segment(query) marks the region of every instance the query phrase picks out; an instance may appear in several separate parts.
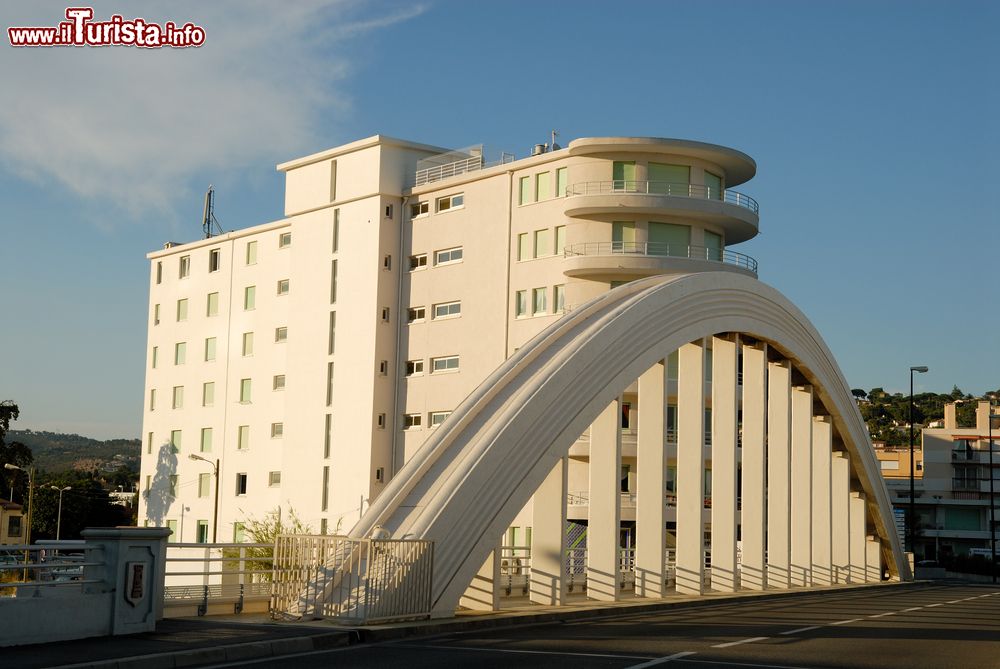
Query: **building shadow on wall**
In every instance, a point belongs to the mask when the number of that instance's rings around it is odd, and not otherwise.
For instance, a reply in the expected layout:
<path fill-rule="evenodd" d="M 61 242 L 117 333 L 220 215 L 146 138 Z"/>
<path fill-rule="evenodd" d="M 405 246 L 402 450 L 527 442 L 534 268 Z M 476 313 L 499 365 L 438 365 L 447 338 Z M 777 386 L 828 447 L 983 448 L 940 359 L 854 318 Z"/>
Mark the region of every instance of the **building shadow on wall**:
<path fill-rule="evenodd" d="M 144 493 L 146 497 L 146 517 L 151 525 L 160 527 L 164 526 L 167 513 L 171 504 L 175 500 L 171 477 L 177 473 L 177 455 L 173 446 L 168 441 L 159 447 L 157 462 L 148 490 Z"/>

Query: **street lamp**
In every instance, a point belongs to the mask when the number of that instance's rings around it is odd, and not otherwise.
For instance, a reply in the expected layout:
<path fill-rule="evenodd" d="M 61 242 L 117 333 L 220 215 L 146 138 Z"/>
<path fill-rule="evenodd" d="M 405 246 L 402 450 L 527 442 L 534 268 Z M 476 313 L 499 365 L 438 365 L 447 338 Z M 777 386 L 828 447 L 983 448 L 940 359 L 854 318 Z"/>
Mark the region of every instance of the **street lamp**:
<path fill-rule="evenodd" d="M 220 462 L 217 458 L 214 463 L 210 460 L 195 454 L 189 454 L 189 459 L 199 461 L 205 462 L 213 466 L 215 483 L 214 508 L 212 534 L 212 543 L 217 543 L 218 509 L 219 481 L 219 466 Z"/>
<path fill-rule="evenodd" d="M 909 450 L 910 468 L 909 477 L 910 491 L 908 528 L 909 540 L 909 551 L 915 555 L 915 488 L 914 437 L 913 425 L 914 419 L 913 384 L 913 373 L 925 373 L 929 370 L 927 366 L 910 366 L 910 372 L 909 418 Z"/>
<path fill-rule="evenodd" d="M 989 471 L 990 515 L 991 566 L 992 583 L 997 584 L 996 542 L 995 531 L 995 501 L 993 461 L 993 419 L 1000 419 L 1000 414 L 989 413 Z"/>
<path fill-rule="evenodd" d="M 33 509 L 33 501 L 35 468 L 25 469 L 19 466 L 9 463 L 5 463 L 4 468 L 8 470 L 16 470 L 28 472 L 29 480 L 27 527 L 25 537 L 25 544 L 30 546 L 31 528 Z"/>
<path fill-rule="evenodd" d="M 49 490 L 59 491 L 59 497 L 57 517 L 57 529 L 56 540 L 59 541 L 61 532 L 61 514 L 63 494 L 67 491 L 72 490 L 71 486 L 60 488 L 57 486 L 49 486 Z"/>

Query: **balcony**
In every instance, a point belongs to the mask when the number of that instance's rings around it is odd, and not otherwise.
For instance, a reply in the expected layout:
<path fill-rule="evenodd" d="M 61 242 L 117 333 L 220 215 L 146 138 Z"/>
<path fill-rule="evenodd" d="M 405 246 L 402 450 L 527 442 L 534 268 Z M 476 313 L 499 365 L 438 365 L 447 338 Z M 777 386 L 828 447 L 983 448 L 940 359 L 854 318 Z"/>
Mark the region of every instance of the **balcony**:
<path fill-rule="evenodd" d="M 730 270 L 757 277 L 758 262 L 751 257 L 728 249 L 723 250 L 698 246 L 680 246 L 659 242 L 587 242 L 568 246 L 563 251 L 566 262 L 563 273 L 567 276 L 596 279 L 603 277 L 610 279 L 685 272 Z"/>
<path fill-rule="evenodd" d="M 728 189 L 721 190 L 702 185 L 653 181 L 618 181 L 582 182 L 570 185 L 567 189 L 564 214 L 571 217 L 620 213 L 658 215 L 668 213 L 719 225 L 724 228 L 728 243 L 737 243 L 748 240 L 757 234 L 759 215 L 758 203 L 747 195 Z"/>

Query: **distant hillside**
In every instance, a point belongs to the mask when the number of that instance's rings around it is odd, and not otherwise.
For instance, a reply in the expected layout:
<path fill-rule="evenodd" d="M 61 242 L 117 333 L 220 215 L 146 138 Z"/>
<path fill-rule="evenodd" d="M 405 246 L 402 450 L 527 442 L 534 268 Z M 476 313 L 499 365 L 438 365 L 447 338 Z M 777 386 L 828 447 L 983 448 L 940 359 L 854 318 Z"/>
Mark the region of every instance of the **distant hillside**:
<path fill-rule="evenodd" d="M 141 442 L 137 439 L 116 439 L 101 441 L 74 434 L 68 434 L 28 430 L 9 430 L 6 440 L 8 443 L 16 441 L 23 443 L 32 450 L 36 466 L 50 472 L 55 472 L 76 469 L 91 471 L 113 471 L 123 465 L 138 473 L 141 450 Z"/>

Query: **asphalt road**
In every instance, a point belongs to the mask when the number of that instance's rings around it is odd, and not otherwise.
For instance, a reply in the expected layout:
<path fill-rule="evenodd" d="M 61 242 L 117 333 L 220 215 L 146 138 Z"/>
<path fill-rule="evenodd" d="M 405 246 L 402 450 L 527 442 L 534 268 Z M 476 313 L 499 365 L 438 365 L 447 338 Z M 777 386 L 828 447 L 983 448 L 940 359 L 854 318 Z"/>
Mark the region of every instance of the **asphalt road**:
<path fill-rule="evenodd" d="M 604 619 L 525 626 L 420 639 L 352 646 L 347 648 L 215 667 L 384 667 L 416 668 L 474 666 L 478 669 L 516 666 L 520 669 L 555 666 L 640 668 L 660 666 L 682 669 L 709 669 L 720 667 L 931 669 L 961 668 L 1000 669 L 1000 588 L 958 585 L 933 585 L 913 588 L 875 588 L 870 590 L 825 593 L 793 598 L 750 601 L 651 614 L 618 615 Z"/>

